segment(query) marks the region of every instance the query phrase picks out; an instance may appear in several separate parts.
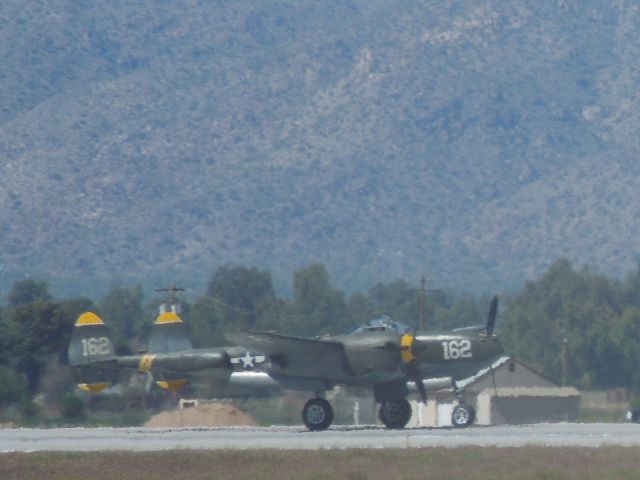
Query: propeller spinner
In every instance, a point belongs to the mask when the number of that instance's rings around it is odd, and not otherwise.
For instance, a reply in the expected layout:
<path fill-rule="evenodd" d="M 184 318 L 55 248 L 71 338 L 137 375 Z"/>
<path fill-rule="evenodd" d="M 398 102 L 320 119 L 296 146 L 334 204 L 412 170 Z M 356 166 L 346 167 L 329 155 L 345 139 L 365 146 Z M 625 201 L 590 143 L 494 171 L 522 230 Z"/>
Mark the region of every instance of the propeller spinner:
<path fill-rule="evenodd" d="M 401 358 L 405 365 L 405 370 L 410 378 L 413 380 L 420 395 L 422 402 L 426 403 L 427 393 L 422 381 L 422 377 L 417 359 L 420 352 L 424 350 L 425 346 L 421 341 L 416 340 L 415 334 L 406 334 L 401 337 Z"/>

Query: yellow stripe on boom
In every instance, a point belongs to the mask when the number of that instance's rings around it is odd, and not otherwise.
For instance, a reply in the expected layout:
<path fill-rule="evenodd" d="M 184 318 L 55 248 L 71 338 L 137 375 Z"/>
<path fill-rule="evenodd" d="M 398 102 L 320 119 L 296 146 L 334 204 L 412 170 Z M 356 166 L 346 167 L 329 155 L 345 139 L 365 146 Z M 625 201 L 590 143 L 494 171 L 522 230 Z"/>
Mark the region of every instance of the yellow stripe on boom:
<path fill-rule="evenodd" d="M 409 334 L 406 334 L 401 337 L 401 356 L 402 360 L 406 363 L 410 362 L 416 358 L 411 351 L 411 347 L 414 341 L 415 337 Z"/>
<path fill-rule="evenodd" d="M 150 354 L 145 354 L 147 355 L 143 355 L 139 363 L 139 369 L 141 372 L 148 373 L 152 368 L 153 362 L 156 357 L 156 355 Z"/>
<path fill-rule="evenodd" d="M 156 319 L 154 323 L 157 324 L 181 323 L 182 323 L 182 321 L 180 317 L 175 312 L 171 311 L 167 312 L 165 312 L 159 315 Z"/>
<path fill-rule="evenodd" d="M 85 312 L 79 316 L 74 326 L 100 325 L 105 324 L 99 316 L 92 312 Z"/>

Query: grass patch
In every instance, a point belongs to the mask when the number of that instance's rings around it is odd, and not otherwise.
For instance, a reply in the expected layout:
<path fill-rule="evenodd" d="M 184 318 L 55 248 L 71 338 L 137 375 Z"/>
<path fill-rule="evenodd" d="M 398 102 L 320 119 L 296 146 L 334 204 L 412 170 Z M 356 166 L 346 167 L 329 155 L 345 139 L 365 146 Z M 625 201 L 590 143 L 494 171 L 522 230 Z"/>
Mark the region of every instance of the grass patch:
<path fill-rule="evenodd" d="M 465 447 L 448 449 L 442 448 L 412 449 L 296 451 L 179 451 L 144 453 L 105 452 L 79 453 L 16 453 L 0 454 L 0 478 L 4 480 L 55 479 L 75 480 L 130 479 L 161 480 L 238 479 L 316 480 L 333 479 L 356 480 L 430 479 L 500 480 L 550 479 L 569 480 L 636 479 L 640 473 L 640 448 L 610 447 L 593 449 L 583 448 L 495 448 Z"/>
<path fill-rule="evenodd" d="M 92 412 L 80 418 L 72 419 L 60 416 L 50 417 L 46 417 L 39 415 L 34 417 L 24 418 L 17 414 L 11 415 L 5 415 L 0 418 L 0 423 L 7 423 L 19 427 L 42 428 L 69 427 L 122 427 L 141 426 L 151 417 L 153 412 L 149 410 L 130 409 L 119 413 L 107 412 Z"/>
<path fill-rule="evenodd" d="M 588 408 L 582 408 L 577 422 L 584 423 L 623 423 L 627 421 L 625 416 L 627 411 L 616 409 L 617 410 L 610 409 Z"/>

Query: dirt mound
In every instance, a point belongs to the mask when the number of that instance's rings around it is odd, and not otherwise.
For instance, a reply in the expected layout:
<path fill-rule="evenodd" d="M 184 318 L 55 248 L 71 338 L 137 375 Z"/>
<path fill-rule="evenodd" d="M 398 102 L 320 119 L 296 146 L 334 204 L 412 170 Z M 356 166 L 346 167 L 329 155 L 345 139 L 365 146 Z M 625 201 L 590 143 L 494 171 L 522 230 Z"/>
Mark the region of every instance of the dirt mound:
<path fill-rule="evenodd" d="M 256 425 L 255 419 L 249 415 L 239 410 L 229 403 L 209 403 L 187 408 L 162 412 L 153 416 L 145 423 L 145 427 L 157 428 L 170 427 L 189 427 L 202 426 L 206 427 L 225 426 L 235 426 Z"/>

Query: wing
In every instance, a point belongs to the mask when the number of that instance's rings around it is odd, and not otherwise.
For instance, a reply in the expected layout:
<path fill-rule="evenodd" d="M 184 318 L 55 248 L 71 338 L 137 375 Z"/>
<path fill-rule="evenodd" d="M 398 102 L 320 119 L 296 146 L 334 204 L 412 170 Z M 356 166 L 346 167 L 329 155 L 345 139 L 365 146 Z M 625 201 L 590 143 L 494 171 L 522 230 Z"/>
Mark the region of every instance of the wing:
<path fill-rule="evenodd" d="M 271 361 L 273 373 L 290 376 L 310 378 L 325 380 L 329 382 L 340 382 L 345 376 L 345 353 L 342 343 L 331 340 L 313 339 L 265 332 L 251 331 L 229 334 L 225 335 L 229 341 L 255 351 L 265 353 Z"/>

